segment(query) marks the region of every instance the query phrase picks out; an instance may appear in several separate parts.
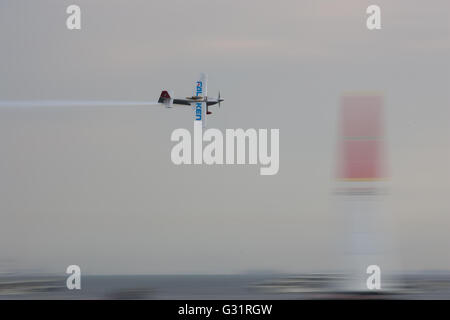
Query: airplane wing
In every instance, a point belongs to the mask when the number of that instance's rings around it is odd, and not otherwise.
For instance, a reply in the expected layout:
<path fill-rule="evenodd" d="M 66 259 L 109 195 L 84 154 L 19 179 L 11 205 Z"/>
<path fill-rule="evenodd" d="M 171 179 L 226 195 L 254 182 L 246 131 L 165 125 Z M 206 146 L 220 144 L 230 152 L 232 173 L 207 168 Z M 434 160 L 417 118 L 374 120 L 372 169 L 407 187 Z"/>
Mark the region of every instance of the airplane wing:
<path fill-rule="evenodd" d="M 196 83 L 194 90 L 194 95 L 192 96 L 206 98 L 207 96 L 207 74 L 201 72 L 199 80 Z M 202 127 L 206 127 L 206 116 L 207 104 L 205 100 L 201 101 L 199 101 L 194 103 L 195 113 L 195 121 L 201 121 L 202 123 Z"/>
<path fill-rule="evenodd" d="M 201 96 L 206 97 L 207 97 L 207 82 L 208 78 L 206 73 L 201 73 L 200 76 L 200 81 L 202 81 L 203 85 L 203 95 Z"/>

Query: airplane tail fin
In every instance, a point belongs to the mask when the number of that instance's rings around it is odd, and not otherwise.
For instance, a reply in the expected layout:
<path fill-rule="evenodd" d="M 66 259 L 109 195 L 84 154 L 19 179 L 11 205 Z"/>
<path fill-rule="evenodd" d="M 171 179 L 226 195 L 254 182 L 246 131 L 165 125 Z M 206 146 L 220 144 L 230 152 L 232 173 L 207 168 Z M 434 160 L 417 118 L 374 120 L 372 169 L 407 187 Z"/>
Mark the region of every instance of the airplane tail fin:
<path fill-rule="evenodd" d="M 167 107 L 171 107 L 173 103 L 173 91 L 169 91 L 165 90 L 163 91 L 162 91 L 159 98 L 158 103 L 162 103 L 163 104 Z"/>

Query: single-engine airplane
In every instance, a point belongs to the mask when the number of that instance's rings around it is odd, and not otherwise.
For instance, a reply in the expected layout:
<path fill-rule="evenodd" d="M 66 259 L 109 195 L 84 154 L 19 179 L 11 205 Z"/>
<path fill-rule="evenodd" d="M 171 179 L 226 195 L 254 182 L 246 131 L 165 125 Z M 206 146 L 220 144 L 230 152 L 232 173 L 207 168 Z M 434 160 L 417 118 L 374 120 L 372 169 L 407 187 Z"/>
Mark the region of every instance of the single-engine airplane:
<path fill-rule="evenodd" d="M 206 116 L 213 113 L 209 110 L 209 106 L 218 105 L 219 107 L 224 100 L 220 95 L 220 90 L 217 98 L 212 98 L 207 96 L 207 74 L 202 73 L 199 80 L 196 82 L 193 96 L 182 99 L 178 98 L 174 98 L 173 91 L 166 90 L 162 91 L 158 101 L 158 103 L 163 104 L 165 107 L 170 108 L 174 105 L 192 105 L 194 109 L 195 121 L 201 121 L 203 127 L 206 127 Z"/>

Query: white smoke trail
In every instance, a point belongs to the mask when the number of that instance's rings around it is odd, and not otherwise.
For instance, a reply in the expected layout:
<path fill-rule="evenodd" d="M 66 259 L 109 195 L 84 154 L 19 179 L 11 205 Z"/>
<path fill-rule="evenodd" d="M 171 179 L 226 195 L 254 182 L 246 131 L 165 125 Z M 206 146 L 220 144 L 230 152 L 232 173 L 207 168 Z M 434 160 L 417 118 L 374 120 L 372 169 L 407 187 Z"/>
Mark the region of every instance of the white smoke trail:
<path fill-rule="evenodd" d="M 121 101 L 93 100 L 55 100 L 27 101 L 12 100 L 8 101 L 0 101 L 0 108 L 23 108 L 46 107 L 76 107 L 80 106 L 85 107 L 112 107 L 141 106 L 145 106 L 158 105 L 158 102 L 136 101 Z"/>

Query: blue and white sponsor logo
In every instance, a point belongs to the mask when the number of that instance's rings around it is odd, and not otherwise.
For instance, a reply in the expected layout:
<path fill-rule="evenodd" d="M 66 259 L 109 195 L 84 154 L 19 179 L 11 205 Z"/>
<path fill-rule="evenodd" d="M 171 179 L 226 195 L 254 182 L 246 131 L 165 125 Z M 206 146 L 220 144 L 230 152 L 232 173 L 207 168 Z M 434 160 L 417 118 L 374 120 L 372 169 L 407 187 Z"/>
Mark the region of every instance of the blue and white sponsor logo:
<path fill-rule="evenodd" d="M 197 102 L 196 105 L 196 119 L 197 121 L 201 121 L 202 119 L 202 104 L 201 102 Z M 196 94 L 197 97 L 201 95 L 202 95 L 203 90 L 202 81 L 197 81 Z"/>

